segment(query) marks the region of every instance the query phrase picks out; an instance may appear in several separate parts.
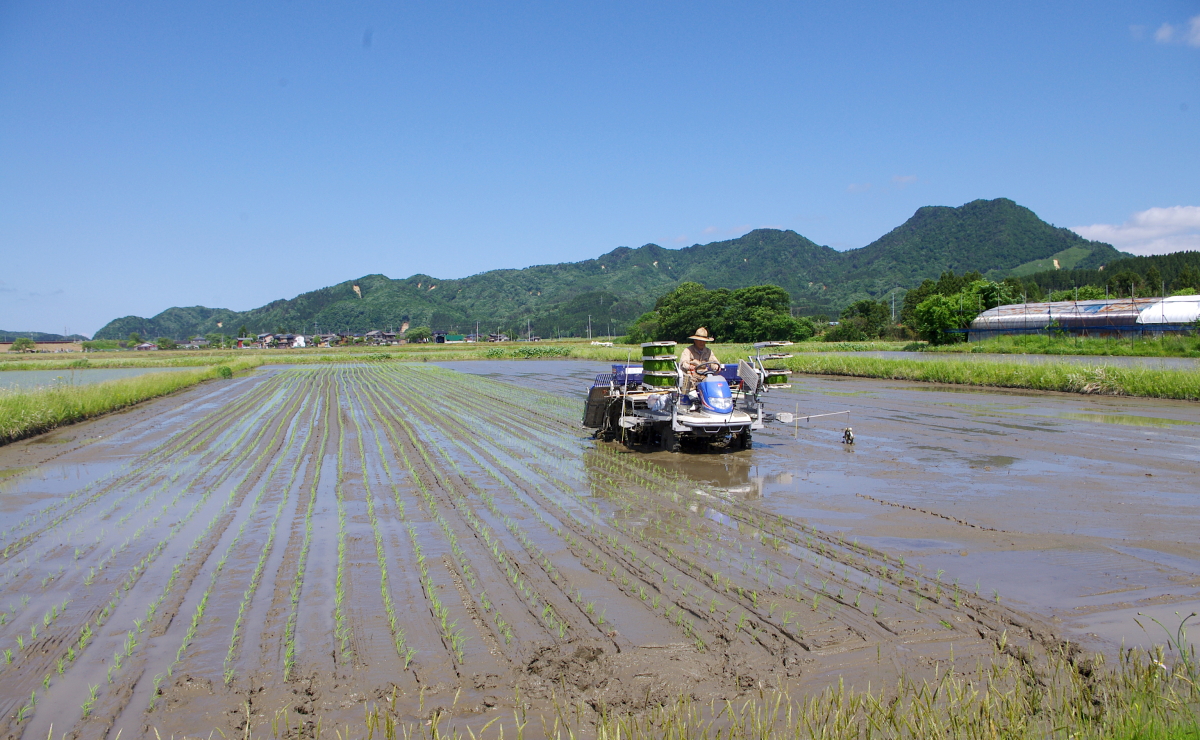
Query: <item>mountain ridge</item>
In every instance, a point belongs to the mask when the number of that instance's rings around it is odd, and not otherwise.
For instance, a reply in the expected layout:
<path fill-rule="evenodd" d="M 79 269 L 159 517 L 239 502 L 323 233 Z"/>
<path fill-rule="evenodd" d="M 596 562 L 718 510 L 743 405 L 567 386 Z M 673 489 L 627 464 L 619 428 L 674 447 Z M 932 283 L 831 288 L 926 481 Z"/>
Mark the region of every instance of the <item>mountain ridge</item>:
<path fill-rule="evenodd" d="M 527 320 L 537 335 L 585 334 L 589 314 L 595 334 L 619 333 L 664 294 L 685 280 L 732 289 L 765 283 L 780 285 L 791 294 L 794 310 L 803 313 L 834 312 L 858 298 L 881 298 L 894 289 L 910 289 L 946 270 L 977 270 L 996 277 L 1071 249 L 1081 265 L 1094 267 L 1125 255 L 1107 244 L 1089 241 L 1068 230 L 1052 226 L 1010 199 L 976 200 L 958 207 L 924 206 L 898 227 L 863 248 L 841 252 L 818 244 L 792 230 L 757 229 L 734 239 L 670 249 L 651 243 L 635 248 L 622 246 L 588 260 L 492 270 L 459 279 L 440 279 L 423 273 L 396 280 L 380 274 L 366 275 L 241 312 L 200 306 L 170 308 L 149 319 L 133 316 L 115 319 L 96 333 L 96 338 L 123 338 L 130 333 L 177 338 L 212 332 L 235 333 L 243 324 L 251 331 L 356 331 L 400 326 L 403 322 L 462 332 L 504 329 L 524 328 Z"/>

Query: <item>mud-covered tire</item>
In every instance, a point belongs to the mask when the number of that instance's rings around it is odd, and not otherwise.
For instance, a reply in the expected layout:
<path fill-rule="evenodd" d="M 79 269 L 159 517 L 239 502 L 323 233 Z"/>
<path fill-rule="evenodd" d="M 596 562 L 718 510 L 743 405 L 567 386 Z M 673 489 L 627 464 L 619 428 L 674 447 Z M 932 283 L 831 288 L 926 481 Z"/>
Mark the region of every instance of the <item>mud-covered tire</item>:
<path fill-rule="evenodd" d="M 748 433 L 744 433 L 741 435 L 740 446 L 741 449 L 752 449 L 753 445 L 753 441 L 752 436 Z"/>

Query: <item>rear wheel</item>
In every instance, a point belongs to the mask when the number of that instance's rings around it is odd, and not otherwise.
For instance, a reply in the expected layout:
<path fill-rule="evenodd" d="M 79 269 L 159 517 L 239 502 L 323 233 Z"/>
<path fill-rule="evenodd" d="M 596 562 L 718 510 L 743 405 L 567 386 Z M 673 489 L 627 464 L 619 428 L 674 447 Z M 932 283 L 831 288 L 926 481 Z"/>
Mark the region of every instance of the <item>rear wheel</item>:
<path fill-rule="evenodd" d="M 752 436 L 747 432 L 741 433 L 740 446 L 741 449 L 750 449 L 753 447 L 753 443 Z"/>

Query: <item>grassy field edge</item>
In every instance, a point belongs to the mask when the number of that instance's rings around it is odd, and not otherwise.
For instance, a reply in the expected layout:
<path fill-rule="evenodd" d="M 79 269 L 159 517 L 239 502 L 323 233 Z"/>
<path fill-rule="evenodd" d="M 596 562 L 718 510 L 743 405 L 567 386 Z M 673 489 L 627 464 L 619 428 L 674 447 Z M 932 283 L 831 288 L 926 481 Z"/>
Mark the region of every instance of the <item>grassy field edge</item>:
<path fill-rule="evenodd" d="M 827 356 L 798 356 L 786 361 L 786 367 L 797 373 L 871 378 L 1004 388 L 1012 388 L 1100 395 L 1131 396 L 1195 401 L 1200 399 L 1200 371 L 1135 367 L 1092 366 L 1064 363 L 1011 363 L 988 360 L 943 362 L 865 357 Z"/>
<path fill-rule="evenodd" d="M 149 373 L 135 377 L 80 386 L 60 385 L 42 387 L 27 391 L 0 391 L 0 446 L 63 426 L 94 418 L 194 386 L 202 382 L 223 376 L 227 368 L 230 373 L 257 367 L 261 362 L 235 362 L 188 371 Z"/>

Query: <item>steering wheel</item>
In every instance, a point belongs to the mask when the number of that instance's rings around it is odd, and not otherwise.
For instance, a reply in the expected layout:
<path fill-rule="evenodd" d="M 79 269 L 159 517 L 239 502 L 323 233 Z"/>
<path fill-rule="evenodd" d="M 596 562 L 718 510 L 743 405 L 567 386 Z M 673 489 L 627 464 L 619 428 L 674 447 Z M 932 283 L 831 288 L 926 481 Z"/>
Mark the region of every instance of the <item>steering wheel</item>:
<path fill-rule="evenodd" d="M 698 375 L 705 376 L 719 373 L 719 370 L 712 369 L 716 363 L 706 363 L 699 366 L 693 371 Z"/>

